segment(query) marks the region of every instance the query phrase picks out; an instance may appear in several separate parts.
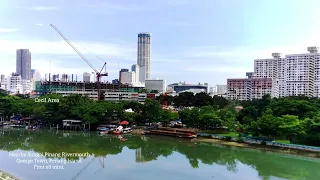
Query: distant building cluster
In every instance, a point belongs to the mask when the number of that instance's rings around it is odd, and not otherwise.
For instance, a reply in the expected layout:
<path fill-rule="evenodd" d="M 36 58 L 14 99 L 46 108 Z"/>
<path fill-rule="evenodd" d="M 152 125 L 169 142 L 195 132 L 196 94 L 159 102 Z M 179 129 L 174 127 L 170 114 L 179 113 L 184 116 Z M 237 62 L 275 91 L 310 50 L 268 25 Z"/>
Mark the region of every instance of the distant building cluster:
<path fill-rule="evenodd" d="M 227 96 L 229 99 L 246 100 L 257 99 L 262 98 L 265 94 L 269 94 L 273 97 L 297 96 L 302 95 L 309 97 L 320 97 L 320 55 L 318 47 L 308 47 L 307 49 L 310 53 L 294 54 L 289 54 L 282 58 L 280 53 L 272 53 L 272 58 L 262 59 L 254 59 L 254 71 L 246 74 L 248 78 L 227 79 Z"/>
<path fill-rule="evenodd" d="M 39 71 L 35 69 L 31 69 L 31 52 L 27 49 L 18 49 L 16 52 L 16 72 L 13 73 L 8 76 L 4 75 L 1 75 L 0 82 L 0 88 L 5 90 L 9 92 L 11 94 L 29 94 L 34 90 L 35 86 L 35 82 L 41 80 L 41 75 Z"/>

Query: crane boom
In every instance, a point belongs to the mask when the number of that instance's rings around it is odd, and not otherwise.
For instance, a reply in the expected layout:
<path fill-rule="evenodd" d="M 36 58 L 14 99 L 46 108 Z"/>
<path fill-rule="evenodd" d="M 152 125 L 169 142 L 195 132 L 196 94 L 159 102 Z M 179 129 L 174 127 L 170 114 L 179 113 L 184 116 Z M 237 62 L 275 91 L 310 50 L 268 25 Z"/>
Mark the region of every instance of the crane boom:
<path fill-rule="evenodd" d="M 104 67 L 106 72 L 106 67 L 107 63 L 105 61 L 104 64 L 100 71 L 99 71 L 96 69 L 94 67 L 80 52 L 77 48 L 73 46 L 73 44 L 69 41 L 67 37 L 64 36 L 62 32 L 60 32 L 60 31 L 57 27 L 52 24 L 49 25 L 66 41 L 79 56 L 93 69 L 96 74 L 97 81 L 97 85 L 98 101 L 100 101 L 101 95 L 101 83 L 100 85 L 101 77 L 104 76 L 108 76 L 108 74 L 107 72 L 101 73 Z M 100 57 L 99 59 L 101 60 Z"/>
<path fill-rule="evenodd" d="M 68 38 L 64 36 L 62 32 L 55 26 L 52 24 L 49 25 L 54 29 L 55 29 L 56 32 L 70 45 L 68 46 L 71 46 L 76 53 L 95 71 L 95 73 L 99 73 L 99 71 L 97 71 L 89 61 L 78 51 L 68 39 Z"/>

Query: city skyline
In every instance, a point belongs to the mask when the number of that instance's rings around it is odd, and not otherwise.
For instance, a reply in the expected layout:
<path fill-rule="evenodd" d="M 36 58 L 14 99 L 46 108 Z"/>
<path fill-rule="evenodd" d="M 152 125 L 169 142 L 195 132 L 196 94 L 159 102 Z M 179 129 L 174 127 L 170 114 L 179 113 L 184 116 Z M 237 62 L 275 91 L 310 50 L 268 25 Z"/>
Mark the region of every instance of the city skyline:
<path fill-rule="evenodd" d="M 109 81 L 117 78 L 119 73 L 118 62 L 121 69 L 130 67 L 137 62 L 137 50 L 136 37 L 138 33 L 146 31 L 152 33 L 153 38 L 152 42 L 151 73 L 152 78 L 168 79 L 168 83 L 183 81 L 189 83 L 207 82 L 211 84 L 226 84 L 226 78 L 238 78 L 245 77 L 245 72 L 253 71 L 253 59 L 268 58 L 273 51 L 284 54 L 305 53 L 308 46 L 319 46 L 320 38 L 318 34 L 320 27 L 316 20 L 320 13 L 315 9 L 320 2 L 315 1 L 307 3 L 303 2 L 279 1 L 258 2 L 251 0 L 233 1 L 233 3 L 204 0 L 200 3 L 191 0 L 167 1 L 155 1 L 151 2 L 143 0 L 138 3 L 126 0 L 118 1 L 103 1 L 94 0 L 87 4 L 82 0 L 74 7 L 75 11 L 73 15 L 69 14 L 68 7 L 73 7 L 74 4 L 59 0 L 52 2 L 32 0 L 27 7 L 22 1 L 14 1 L 4 0 L 0 9 L 3 14 L 0 24 L 0 57 L 2 65 L 0 69 L 0 74 L 9 74 L 15 71 L 15 55 L 16 49 L 30 49 L 33 55 L 32 60 L 32 69 L 39 69 L 42 75 L 46 73 L 56 74 L 60 73 L 77 74 L 80 78 L 83 72 L 91 72 L 90 68 L 77 55 L 48 25 L 54 23 L 79 49 L 98 70 L 103 64 L 78 45 L 79 44 L 108 62 L 108 69 L 110 76 L 105 79 Z M 79 24 L 77 18 L 84 19 Z M 6 14 L 13 17 L 6 19 Z"/>
<path fill-rule="evenodd" d="M 18 49 L 16 52 L 16 74 L 20 75 L 22 79 L 27 80 L 31 80 L 32 75 L 31 68 L 31 62 L 32 64 L 31 55 L 31 51 L 30 53 L 29 49 Z"/>

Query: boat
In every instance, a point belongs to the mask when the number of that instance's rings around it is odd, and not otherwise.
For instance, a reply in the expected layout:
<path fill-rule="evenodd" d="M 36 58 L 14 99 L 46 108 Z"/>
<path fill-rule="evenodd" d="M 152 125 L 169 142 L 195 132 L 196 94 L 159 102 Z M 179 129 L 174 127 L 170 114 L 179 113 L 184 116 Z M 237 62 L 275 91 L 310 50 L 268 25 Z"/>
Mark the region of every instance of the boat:
<path fill-rule="evenodd" d="M 110 133 L 110 129 L 108 128 L 101 128 L 99 133 L 102 134 L 109 134 Z"/>
<path fill-rule="evenodd" d="M 123 134 L 127 134 L 132 132 L 132 129 L 128 127 L 129 128 L 124 128 L 123 130 Z"/>
<path fill-rule="evenodd" d="M 118 127 L 113 131 L 112 130 L 112 134 L 114 134 L 119 135 L 123 133 L 123 127 L 121 125 Z"/>
<path fill-rule="evenodd" d="M 140 134 L 145 135 L 154 135 L 169 136 L 183 138 L 190 138 L 190 139 L 198 137 L 195 131 L 187 129 L 175 128 L 171 128 L 159 127 L 159 128 L 154 130 L 144 131 Z"/>
<path fill-rule="evenodd" d="M 123 133 L 120 131 L 115 131 L 117 130 L 113 131 L 112 130 L 112 134 L 119 135 Z"/>

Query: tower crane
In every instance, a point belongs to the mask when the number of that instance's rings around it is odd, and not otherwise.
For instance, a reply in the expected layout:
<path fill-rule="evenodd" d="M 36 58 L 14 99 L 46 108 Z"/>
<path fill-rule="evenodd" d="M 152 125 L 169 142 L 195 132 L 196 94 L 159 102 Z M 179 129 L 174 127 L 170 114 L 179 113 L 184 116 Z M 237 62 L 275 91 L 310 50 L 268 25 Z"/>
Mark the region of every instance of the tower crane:
<path fill-rule="evenodd" d="M 87 64 L 88 65 L 94 70 L 97 80 L 98 99 L 99 102 L 101 98 L 101 77 L 106 76 L 108 76 L 108 73 L 106 71 L 106 67 L 107 63 L 105 61 L 104 63 L 100 71 L 99 71 L 96 69 L 94 67 L 84 56 L 77 48 L 73 46 L 73 45 L 68 39 L 55 25 L 51 24 L 50 25 L 69 45 Z M 105 70 L 105 72 L 103 74 L 102 71 L 104 68 Z"/>

